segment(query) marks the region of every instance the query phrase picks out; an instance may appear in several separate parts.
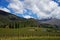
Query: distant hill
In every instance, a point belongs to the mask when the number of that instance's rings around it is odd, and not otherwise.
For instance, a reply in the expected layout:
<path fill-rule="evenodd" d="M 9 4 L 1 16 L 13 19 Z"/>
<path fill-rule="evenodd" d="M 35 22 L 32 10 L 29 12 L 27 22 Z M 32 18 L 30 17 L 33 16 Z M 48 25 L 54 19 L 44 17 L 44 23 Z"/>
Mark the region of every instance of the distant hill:
<path fill-rule="evenodd" d="M 48 19 L 46 19 L 40 20 L 38 21 L 42 24 L 45 24 L 45 27 L 47 23 L 48 24 L 52 26 L 53 28 L 60 29 L 60 19 L 52 18 Z"/>
<path fill-rule="evenodd" d="M 12 26 L 14 22 L 21 22 L 27 19 L 20 17 L 19 17 L 13 14 L 6 12 L 2 10 L 0 10 L 0 26 L 6 26 L 11 23 L 12 23 Z"/>
<path fill-rule="evenodd" d="M 26 18 L 19 17 L 13 14 L 0 10 L 0 20 L 12 21 L 19 21 L 24 19 Z"/>
<path fill-rule="evenodd" d="M 44 19 L 39 21 L 42 23 L 44 23 L 54 25 L 60 26 L 60 19 L 52 18 L 50 19 Z"/>

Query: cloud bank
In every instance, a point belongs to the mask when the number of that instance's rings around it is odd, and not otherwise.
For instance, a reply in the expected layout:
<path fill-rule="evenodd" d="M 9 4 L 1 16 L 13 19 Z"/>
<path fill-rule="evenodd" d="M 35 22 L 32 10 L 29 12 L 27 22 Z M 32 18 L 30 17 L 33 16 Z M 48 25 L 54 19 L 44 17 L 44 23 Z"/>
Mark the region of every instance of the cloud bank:
<path fill-rule="evenodd" d="M 30 18 L 34 18 L 33 17 L 29 15 L 22 16 L 25 18 L 28 19 Z"/>
<path fill-rule="evenodd" d="M 4 7 L 0 7 L 0 10 L 7 11 L 5 12 L 10 12 L 10 10 Z"/>
<path fill-rule="evenodd" d="M 60 7 L 57 5 L 59 4 L 51 0 L 22 0 L 24 1 L 18 0 L 11 0 L 7 2 L 11 2 L 10 3 L 7 7 L 13 10 L 15 13 L 24 14 L 24 11 L 25 9 L 32 10 L 33 13 L 30 14 L 36 14 L 39 20 L 40 19 L 51 18 L 49 17 L 60 19 L 59 16 L 60 18 Z M 29 16 L 25 16 L 25 17 L 30 18 Z"/>

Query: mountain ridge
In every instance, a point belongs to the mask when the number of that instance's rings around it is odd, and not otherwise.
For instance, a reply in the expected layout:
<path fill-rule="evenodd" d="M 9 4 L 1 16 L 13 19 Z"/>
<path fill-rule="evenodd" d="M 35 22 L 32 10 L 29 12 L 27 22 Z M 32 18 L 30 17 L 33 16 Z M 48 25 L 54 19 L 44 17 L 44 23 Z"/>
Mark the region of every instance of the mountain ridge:
<path fill-rule="evenodd" d="M 41 23 L 51 24 L 52 25 L 56 25 L 60 26 L 60 19 L 52 18 L 50 19 L 44 20 L 40 20 Z"/>
<path fill-rule="evenodd" d="M 43 26 L 48 28 L 48 26 L 53 27 L 59 26 L 57 27 L 60 28 L 59 25 L 60 27 L 60 20 L 56 19 L 51 19 L 53 18 L 48 19 L 44 19 L 42 20 L 31 18 L 27 19 L 22 17 L 17 16 L 13 14 L 0 10 L 0 28 L 2 26 L 6 27 L 6 26 L 14 28 L 15 26 L 16 28 L 19 27 L 17 28 L 22 27 L 43 27 Z M 12 25 L 12 26 L 11 27 L 11 25 Z"/>

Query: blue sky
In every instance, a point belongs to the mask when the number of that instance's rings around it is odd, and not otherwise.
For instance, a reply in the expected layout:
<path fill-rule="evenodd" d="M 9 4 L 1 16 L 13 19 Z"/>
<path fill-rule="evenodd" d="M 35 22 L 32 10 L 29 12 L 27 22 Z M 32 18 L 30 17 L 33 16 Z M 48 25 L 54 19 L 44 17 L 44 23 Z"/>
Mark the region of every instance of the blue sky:
<path fill-rule="evenodd" d="M 55 2 L 59 4 L 60 7 L 60 3 L 59 0 L 52 0 Z"/>
<path fill-rule="evenodd" d="M 4 7 L 8 7 L 6 6 L 10 3 L 5 0 L 0 0 L 0 6 Z"/>
<path fill-rule="evenodd" d="M 50 17 L 60 19 L 59 16 L 60 18 L 60 0 L 0 0 L 0 10 L 3 10 L 11 13 L 21 17 L 28 18 L 35 18 L 39 19 L 52 18 Z"/>

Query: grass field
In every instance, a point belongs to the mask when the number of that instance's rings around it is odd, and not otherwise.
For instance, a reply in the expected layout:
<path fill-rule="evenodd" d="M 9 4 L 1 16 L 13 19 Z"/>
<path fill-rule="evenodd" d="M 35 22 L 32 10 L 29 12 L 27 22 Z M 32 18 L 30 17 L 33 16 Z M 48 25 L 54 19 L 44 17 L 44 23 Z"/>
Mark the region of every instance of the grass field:
<path fill-rule="evenodd" d="M 0 38 L 0 40 L 60 40 L 60 38 L 58 37 L 49 37 L 51 38 L 45 37 L 20 37 L 22 38 L 18 37 L 11 37 L 7 38 Z"/>
<path fill-rule="evenodd" d="M 0 40 L 60 40 L 60 30 L 51 29 L 45 28 L 41 28 L 35 27 L 37 28 L 33 27 L 27 27 L 25 28 L 14 29 L 4 28 L 0 28 Z"/>

